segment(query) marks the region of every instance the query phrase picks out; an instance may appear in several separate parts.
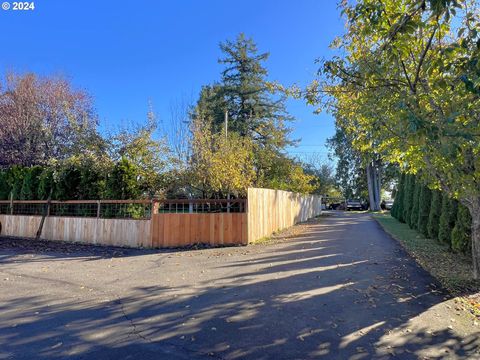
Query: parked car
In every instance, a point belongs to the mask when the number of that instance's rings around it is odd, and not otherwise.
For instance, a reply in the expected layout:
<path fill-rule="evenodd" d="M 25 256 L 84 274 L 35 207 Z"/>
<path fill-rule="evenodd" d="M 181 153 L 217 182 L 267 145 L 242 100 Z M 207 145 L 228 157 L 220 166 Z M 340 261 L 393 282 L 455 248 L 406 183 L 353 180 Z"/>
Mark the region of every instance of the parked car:
<path fill-rule="evenodd" d="M 345 204 L 343 203 L 330 203 L 328 207 L 329 210 L 345 210 Z"/>
<path fill-rule="evenodd" d="M 347 211 L 352 210 L 363 210 L 363 208 L 362 204 L 360 200 L 354 199 L 356 200 L 347 200 L 346 205 L 346 209 Z"/>
<path fill-rule="evenodd" d="M 381 205 L 382 209 L 387 210 L 391 210 L 393 206 L 394 201 L 392 200 L 385 200 L 383 201 L 382 201 Z"/>

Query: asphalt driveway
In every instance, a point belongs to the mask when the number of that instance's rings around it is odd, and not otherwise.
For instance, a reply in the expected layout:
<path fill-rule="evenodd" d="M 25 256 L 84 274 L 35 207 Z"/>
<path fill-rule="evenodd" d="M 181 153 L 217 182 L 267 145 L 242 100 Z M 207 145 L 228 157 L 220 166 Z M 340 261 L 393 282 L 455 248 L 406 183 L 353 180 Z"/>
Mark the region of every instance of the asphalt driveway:
<path fill-rule="evenodd" d="M 324 358 L 329 359 L 480 359 L 478 328 L 437 285 L 367 214 L 338 212 L 308 226 L 301 236 L 276 243 L 243 247 L 181 251 L 151 251 L 82 247 L 45 244 L 39 246 L 0 238 L 0 359 L 56 359 L 68 357 L 75 359 L 292 359 Z"/>

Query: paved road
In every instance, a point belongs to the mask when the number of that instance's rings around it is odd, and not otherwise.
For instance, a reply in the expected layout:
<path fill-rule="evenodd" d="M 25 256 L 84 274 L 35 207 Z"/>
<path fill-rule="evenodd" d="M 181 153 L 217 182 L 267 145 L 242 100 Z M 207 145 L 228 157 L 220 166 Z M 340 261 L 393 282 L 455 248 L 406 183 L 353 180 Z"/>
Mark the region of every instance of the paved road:
<path fill-rule="evenodd" d="M 368 214 L 336 213 L 308 226 L 302 236 L 273 244 L 244 247 L 187 251 L 143 251 L 49 245 L 47 249 L 0 239 L 0 359 L 55 359 L 68 357 L 75 359 L 270 359 L 415 359 L 480 358 L 478 351 L 479 336 L 467 315 L 455 310 L 455 304 L 440 291 L 432 278 L 417 266 Z"/>

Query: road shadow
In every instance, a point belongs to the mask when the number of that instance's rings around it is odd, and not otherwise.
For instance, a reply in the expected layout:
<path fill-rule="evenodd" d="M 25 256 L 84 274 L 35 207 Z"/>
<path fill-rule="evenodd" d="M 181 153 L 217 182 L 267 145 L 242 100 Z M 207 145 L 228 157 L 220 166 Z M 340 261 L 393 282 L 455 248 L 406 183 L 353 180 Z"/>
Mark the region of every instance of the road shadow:
<path fill-rule="evenodd" d="M 71 298 L 53 299 L 40 292 L 27 296 L 10 298 L 0 304 L 0 358 L 51 359 L 69 358 L 124 359 L 134 358 L 155 359 L 307 359 L 311 358 L 340 359 L 418 359 L 424 357 L 431 359 L 480 359 L 478 351 L 480 335 L 460 336 L 446 325 L 431 332 L 432 324 L 412 325 L 410 320 L 436 310 L 448 297 L 433 279 L 414 262 L 397 244 L 380 232 L 366 215 L 357 217 L 342 217 L 315 228 L 290 242 L 269 248 L 245 259 L 236 258 L 231 261 L 213 262 L 209 269 L 219 276 L 193 282 L 189 285 L 173 284 L 166 286 L 156 285 L 153 278 L 149 286 L 132 286 L 126 295 L 104 294 L 108 301 L 102 301 L 100 296 L 81 300 L 73 293 Z"/>

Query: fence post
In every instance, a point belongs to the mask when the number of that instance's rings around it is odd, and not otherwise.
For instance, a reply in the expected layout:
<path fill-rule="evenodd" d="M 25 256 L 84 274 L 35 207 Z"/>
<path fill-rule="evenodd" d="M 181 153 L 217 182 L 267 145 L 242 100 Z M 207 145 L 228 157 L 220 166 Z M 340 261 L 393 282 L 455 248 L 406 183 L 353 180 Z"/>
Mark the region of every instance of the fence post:
<path fill-rule="evenodd" d="M 159 203 L 157 202 L 158 201 L 152 200 L 152 214 L 150 215 L 157 214 L 158 214 L 159 207 Z"/>
<path fill-rule="evenodd" d="M 99 200 L 97 200 L 97 218 L 100 218 L 101 210 L 101 201 Z"/>
<path fill-rule="evenodd" d="M 11 192 L 10 197 L 10 215 L 13 215 L 13 204 L 14 206 L 13 199 L 13 192 Z"/>

